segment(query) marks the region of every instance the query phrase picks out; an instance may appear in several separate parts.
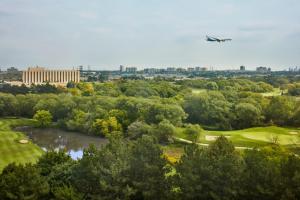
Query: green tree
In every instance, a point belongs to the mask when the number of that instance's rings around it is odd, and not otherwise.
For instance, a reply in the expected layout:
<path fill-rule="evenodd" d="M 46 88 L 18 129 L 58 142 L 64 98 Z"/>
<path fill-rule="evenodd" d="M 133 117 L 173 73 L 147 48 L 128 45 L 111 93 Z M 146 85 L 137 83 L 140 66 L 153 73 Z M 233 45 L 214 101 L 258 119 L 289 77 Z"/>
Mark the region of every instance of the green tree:
<path fill-rule="evenodd" d="M 57 187 L 53 188 L 52 192 L 55 199 L 56 200 L 81 200 L 83 199 L 83 195 L 77 192 L 76 191 L 72 186 L 68 186 L 64 185 L 60 187 Z"/>
<path fill-rule="evenodd" d="M 130 181 L 134 189 L 134 193 L 131 197 L 131 199 L 166 199 L 170 194 L 170 185 L 167 179 L 166 174 L 170 172 L 171 169 L 167 166 L 167 161 L 164 157 L 160 146 L 153 137 L 144 135 L 142 138 L 138 139 L 134 146 L 132 150 L 132 154 L 129 161 L 130 169 L 128 173 L 129 175 Z"/>
<path fill-rule="evenodd" d="M 68 130 L 76 130 L 85 133 L 90 133 L 91 131 L 92 122 L 91 115 L 90 113 L 87 113 L 81 110 L 75 109 L 74 109 L 70 115 L 68 120 L 66 122 L 66 126 Z"/>
<path fill-rule="evenodd" d="M 37 121 L 37 127 L 49 127 L 51 124 L 52 120 L 52 116 L 50 112 L 46 110 L 38 110 L 35 114 L 33 118 L 33 119 Z"/>
<path fill-rule="evenodd" d="M 94 123 L 93 124 L 93 128 L 96 135 L 101 135 L 107 137 L 108 137 L 113 134 L 117 132 L 121 132 L 122 130 L 122 128 L 121 123 L 120 125 L 115 117 L 110 117 L 107 119 L 96 119 Z"/>
<path fill-rule="evenodd" d="M 281 154 L 280 149 L 274 146 L 273 148 L 268 147 L 263 149 L 257 150 L 258 149 L 251 150 L 247 150 L 244 157 L 245 163 L 245 169 L 242 175 L 241 179 L 242 181 L 240 186 L 241 188 L 241 193 L 240 198 L 245 200 L 258 199 L 264 199 L 269 200 L 280 199 L 283 192 L 282 187 L 282 180 L 280 167 L 281 165 Z"/>
<path fill-rule="evenodd" d="M 297 111 L 296 109 L 292 118 L 293 125 L 294 124 L 296 126 L 300 124 L 300 107 L 298 107 Z"/>
<path fill-rule="evenodd" d="M 39 110 L 46 110 L 50 112 L 52 114 L 54 121 L 58 119 L 60 117 L 56 115 L 56 109 L 58 105 L 58 96 L 53 94 L 44 94 L 43 96 L 42 94 L 40 99 L 34 107 L 34 111 L 37 112 Z"/>
<path fill-rule="evenodd" d="M 184 133 L 187 137 L 187 139 L 192 141 L 193 142 L 197 143 L 199 140 L 200 136 L 203 131 L 203 130 L 198 124 L 192 125 L 194 124 L 189 124 L 185 126 Z"/>
<path fill-rule="evenodd" d="M 60 165 L 71 161 L 72 160 L 70 156 L 64 151 L 58 151 L 58 152 L 49 150 L 51 151 L 47 151 L 42 157 L 40 157 L 37 163 L 37 167 L 41 169 L 41 174 L 44 176 L 49 176 L 53 169 L 58 165 Z"/>
<path fill-rule="evenodd" d="M 121 124 L 123 129 L 126 130 L 129 124 L 129 120 L 126 117 L 126 113 L 124 111 L 116 109 L 113 109 L 109 111 L 108 115 L 111 117 L 115 117 L 120 124 Z"/>
<path fill-rule="evenodd" d="M 223 129 L 231 129 L 232 114 L 230 109 L 231 105 L 220 92 L 216 91 L 212 91 L 210 92 L 201 94 L 188 96 L 186 97 L 183 106 L 185 111 L 188 115 L 187 122 L 197 124 L 205 125 L 214 126 L 214 128 Z"/>
<path fill-rule="evenodd" d="M 35 112 L 34 108 L 37 103 L 40 99 L 40 95 L 32 94 L 29 94 L 25 95 L 16 95 L 16 98 L 18 102 L 18 111 L 19 115 L 23 117 L 32 118 Z"/>
<path fill-rule="evenodd" d="M 246 128 L 256 126 L 260 124 L 263 118 L 263 117 L 259 109 L 253 105 L 249 103 L 240 103 L 235 106 L 235 122 L 234 127 L 237 128 L 241 128 L 239 129 Z"/>
<path fill-rule="evenodd" d="M 0 93 L 0 116 L 14 116 L 18 114 L 18 102 L 15 96 L 11 94 L 6 94 Z"/>
<path fill-rule="evenodd" d="M 15 200 L 20 199 L 33 200 L 37 200 L 41 199 L 47 195 L 49 191 L 49 186 L 45 177 L 41 176 L 37 168 L 30 164 L 24 165 L 26 166 L 21 165 L 9 164 L 3 171 L 0 177 L 0 199 L 10 199 Z"/>
<path fill-rule="evenodd" d="M 181 125 L 183 120 L 186 118 L 186 114 L 185 113 L 181 107 L 175 104 L 176 105 L 154 103 L 145 109 L 143 114 L 144 116 L 145 122 L 149 124 L 157 124 L 164 120 L 168 120 L 171 123 L 176 126 L 180 126 Z"/>
<path fill-rule="evenodd" d="M 219 88 L 217 83 L 215 82 L 207 82 L 205 85 L 206 89 L 211 90 L 218 90 Z"/>
<path fill-rule="evenodd" d="M 152 132 L 152 127 L 144 122 L 140 121 L 135 121 L 137 122 L 134 122 L 128 126 L 127 135 L 129 139 L 137 139 L 141 137 L 143 136 L 141 135 L 150 135 Z"/>
<path fill-rule="evenodd" d="M 158 141 L 162 143 L 170 143 L 168 142 L 172 141 L 172 137 L 176 131 L 174 125 L 172 124 L 167 120 L 162 120 L 164 121 L 161 121 L 153 131 L 156 138 L 157 136 Z"/>
<path fill-rule="evenodd" d="M 72 181 L 75 188 L 84 195 L 84 199 L 127 199 L 133 193 L 132 186 L 129 184 L 128 175 L 130 152 L 130 146 L 128 142 L 121 140 L 117 137 L 115 138 L 111 138 L 109 143 L 106 146 L 99 150 L 93 147 L 85 150 L 83 157 L 78 164 L 74 166 L 72 176 Z"/>
<path fill-rule="evenodd" d="M 195 144 L 186 147 L 184 154 L 176 167 L 177 175 L 175 176 L 179 189 L 179 195 L 180 199 L 238 199 L 239 183 L 241 174 L 243 170 L 243 163 L 241 157 L 235 152 L 234 147 L 225 137 L 219 137 L 214 143 L 210 145 L 208 149 L 200 147 Z"/>
<path fill-rule="evenodd" d="M 85 96 L 92 96 L 94 93 L 94 88 L 92 83 L 86 83 L 80 82 L 82 83 L 78 83 L 77 86 L 82 92 L 82 95 Z"/>
<path fill-rule="evenodd" d="M 291 98 L 283 96 L 279 96 L 277 97 L 273 97 L 270 102 L 269 107 L 268 105 L 266 116 L 268 120 L 272 120 L 275 124 L 282 125 L 287 125 L 290 121 L 293 115 L 293 114 L 295 107 L 295 101 Z"/>

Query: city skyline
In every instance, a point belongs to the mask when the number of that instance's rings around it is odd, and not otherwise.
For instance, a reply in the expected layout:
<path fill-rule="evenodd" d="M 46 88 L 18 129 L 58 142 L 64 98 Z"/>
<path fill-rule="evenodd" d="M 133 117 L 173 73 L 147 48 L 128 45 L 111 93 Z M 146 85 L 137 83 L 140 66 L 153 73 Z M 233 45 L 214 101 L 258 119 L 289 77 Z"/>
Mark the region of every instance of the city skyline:
<path fill-rule="evenodd" d="M 258 68 L 270 69 L 270 71 L 299 71 L 300 67 L 298 66 L 292 66 L 287 68 L 281 69 L 277 69 L 273 70 L 271 67 L 263 66 L 259 66 L 250 68 L 246 66 L 242 65 L 238 67 L 221 68 L 217 68 L 213 66 L 181 66 L 177 67 L 171 66 L 147 66 L 149 67 L 141 66 L 129 66 L 121 65 L 108 69 L 104 67 L 90 66 L 82 66 L 84 65 L 68 67 L 68 66 L 53 67 L 37 65 L 35 66 L 30 66 L 18 68 L 13 66 L 9 67 L 3 68 L 0 67 L 0 71 L 6 71 L 10 70 L 25 71 L 29 69 L 33 69 L 42 68 L 46 70 L 73 70 L 94 71 L 126 71 L 127 69 L 134 68 L 138 71 L 153 70 L 160 70 L 177 69 L 182 69 L 187 71 L 191 70 L 196 71 L 203 71 L 202 69 L 206 69 L 204 71 L 241 71 L 241 67 L 244 71 L 257 71 Z"/>
<path fill-rule="evenodd" d="M 60 66 L 72 68 L 81 65 L 92 67 L 97 66 L 103 70 L 116 70 L 120 64 L 142 68 L 157 67 L 213 67 L 220 70 L 225 69 L 238 69 L 240 65 L 245 65 L 247 69 L 255 70 L 256 67 L 263 66 L 270 67 L 274 70 L 283 70 L 300 64 L 300 31 L 299 12 L 300 2 L 295 0 L 282 1 L 278 0 L 261 1 L 255 0 L 244 2 L 234 0 L 218 1 L 200 1 L 192 0 L 185 2 L 178 0 L 172 0 L 161 1 L 155 0 L 143 2 L 137 0 L 95 1 L 70 1 L 46 0 L 42 2 L 34 0 L 0 0 L 0 68 L 14 66 L 23 70 L 30 66 L 53 66 L 57 70 Z M 234 39 L 231 43 L 213 44 L 205 41 L 205 35 Z"/>

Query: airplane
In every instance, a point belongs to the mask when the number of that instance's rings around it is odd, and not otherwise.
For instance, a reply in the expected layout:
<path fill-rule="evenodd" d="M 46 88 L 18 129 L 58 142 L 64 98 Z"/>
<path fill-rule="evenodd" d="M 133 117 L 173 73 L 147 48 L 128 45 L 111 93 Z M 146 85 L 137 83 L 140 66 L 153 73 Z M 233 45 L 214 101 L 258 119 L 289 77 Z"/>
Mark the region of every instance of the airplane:
<path fill-rule="evenodd" d="M 221 42 L 230 41 L 233 39 L 221 39 L 208 36 L 206 36 L 206 41 L 213 42 L 219 42 L 220 43 Z"/>

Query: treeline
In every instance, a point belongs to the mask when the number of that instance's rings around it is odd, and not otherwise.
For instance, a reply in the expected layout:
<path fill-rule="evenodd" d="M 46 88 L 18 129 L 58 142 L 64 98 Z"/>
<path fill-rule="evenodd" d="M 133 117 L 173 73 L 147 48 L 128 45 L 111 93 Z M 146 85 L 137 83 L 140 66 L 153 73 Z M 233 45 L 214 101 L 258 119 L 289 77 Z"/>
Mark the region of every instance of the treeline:
<path fill-rule="evenodd" d="M 78 84 L 71 82 L 67 84 L 67 89 L 47 83 L 40 85 L 31 85 L 29 88 L 24 85 L 18 86 L 11 86 L 10 84 L 2 83 L 0 85 L 0 92 L 15 94 L 40 93 L 72 93 L 73 95 L 84 96 L 91 96 L 96 95 L 116 97 L 121 95 L 128 96 L 142 97 L 146 98 L 150 97 L 171 98 L 180 95 L 184 95 L 192 92 L 192 88 L 196 88 L 200 89 L 239 92 L 250 92 L 259 93 L 272 92 L 274 88 L 279 88 L 283 90 L 288 90 L 290 95 L 295 96 L 299 95 L 299 78 L 295 77 L 270 77 L 235 78 L 218 78 L 204 79 L 182 80 L 156 78 L 153 80 L 126 80 L 126 79 L 115 81 L 108 81 L 103 83 L 97 82 L 82 82 Z"/>
<path fill-rule="evenodd" d="M 300 96 L 300 81 L 299 83 L 289 84 L 285 87 L 289 90 L 288 91 L 289 95 L 294 96 Z"/>
<path fill-rule="evenodd" d="M 32 118 L 35 113 L 40 110 L 49 111 L 52 116 L 53 121 L 57 123 L 59 127 L 69 130 L 75 130 L 89 134 L 100 135 L 104 136 L 113 132 L 120 132 L 126 135 L 129 126 L 136 122 L 142 122 L 147 125 L 156 126 L 162 123 L 175 127 L 179 127 L 185 124 L 198 124 L 206 128 L 227 130 L 234 129 L 241 129 L 255 126 L 276 125 L 284 126 L 288 125 L 293 126 L 299 126 L 300 118 L 300 103 L 296 98 L 287 96 L 281 96 L 266 98 L 259 94 L 248 92 L 220 91 L 208 91 L 200 94 L 180 94 L 171 98 L 165 98 L 153 97 L 149 98 L 120 96 L 115 97 L 95 95 L 91 96 L 77 96 L 70 93 L 52 94 L 36 94 L 16 95 L 0 93 L 0 116 L 12 116 Z"/>
<path fill-rule="evenodd" d="M 278 88 L 283 86 L 287 84 L 292 84 L 296 82 L 300 82 L 300 76 L 293 75 L 287 76 L 273 76 L 270 75 L 266 76 L 252 76 L 248 78 L 246 79 L 248 79 L 255 82 L 264 82 L 269 84 L 273 86 L 274 87 Z"/>
<path fill-rule="evenodd" d="M 109 82 L 101 83 L 97 82 L 89 83 L 84 82 L 78 83 L 70 82 L 66 85 L 68 89 L 58 86 L 55 86 L 48 83 L 37 85 L 32 84 L 30 87 L 26 87 L 24 84 L 20 86 L 7 84 L 5 83 L 0 84 L 0 92 L 6 93 L 17 94 L 24 94 L 33 93 L 37 94 L 48 93 L 71 93 L 78 96 L 91 96 L 96 95 L 116 97 L 122 95 L 126 96 L 145 97 L 153 97 L 170 98 L 182 93 L 191 92 L 186 87 L 173 84 L 171 82 L 163 81 L 164 80 L 159 81 L 149 80 L 150 81 L 142 80 L 122 80 L 118 81 Z"/>
<path fill-rule="evenodd" d="M 61 93 L 67 91 L 62 87 L 57 87 L 48 83 L 40 85 L 35 85 L 33 84 L 29 87 L 23 84 L 19 86 L 17 85 L 13 85 L 5 83 L 0 83 L 0 92 L 6 93 L 10 93 L 15 95 L 18 94 L 23 94 L 34 93 L 38 94 L 45 93 Z"/>
<path fill-rule="evenodd" d="M 1 94 L 0 92 L 0 114 L 2 117 L 7 116 L 15 116 L 32 118 L 35 113 L 40 110 L 49 111 L 54 121 L 62 128 L 69 130 L 76 130 L 85 133 L 105 136 L 108 133 L 126 131 L 129 125 L 134 122 L 141 121 L 150 124 L 158 125 L 160 123 L 164 121 L 173 126 L 181 126 L 187 115 L 177 101 L 170 99 L 161 99 L 157 98 L 149 99 L 130 97 L 115 97 L 95 96 L 91 97 L 73 96 L 69 94 L 45 94 L 41 95 L 33 94 L 21 95 Z"/>
<path fill-rule="evenodd" d="M 183 107 L 188 116 L 186 122 L 201 124 L 214 129 L 221 129 L 226 130 L 247 128 L 257 126 L 275 125 L 284 126 L 290 125 L 295 126 L 299 126 L 300 118 L 300 103 L 296 98 L 288 96 L 276 96 L 267 98 L 262 96 L 262 95 L 249 92 L 217 91 L 210 91 L 199 94 L 188 95 L 184 98 Z"/>
<path fill-rule="evenodd" d="M 98 150 L 92 146 L 84 151 L 83 158 L 77 161 L 72 160 L 69 156 L 62 152 L 48 152 L 43 155 L 36 164 L 19 165 L 11 164 L 6 167 L 0 175 L 0 199 L 22 199 L 35 200 L 39 199 L 74 200 L 103 199 L 223 199 L 248 199 L 285 200 L 300 199 L 300 158 L 275 145 L 259 150 L 247 150 L 243 153 L 236 151 L 233 145 L 225 137 L 221 137 L 207 148 L 200 147 L 196 145 L 190 145 L 185 148 L 184 154 L 178 162 L 174 164 L 169 163 L 164 156 L 160 146 L 153 137 L 145 136 L 133 142 L 119 138 L 110 139 L 110 143 Z"/>
<path fill-rule="evenodd" d="M 244 91 L 261 93 L 274 91 L 273 90 L 274 88 L 269 84 L 262 81 L 256 82 L 243 78 L 231 78 L 227 79 L 223 78 L 217 78 L 213 79 L 207 79 L 187 80 L 177 81 L 177 84 L 183 85 L 189 87 L 201 89 L 214 90 L 238 91 Z"/>

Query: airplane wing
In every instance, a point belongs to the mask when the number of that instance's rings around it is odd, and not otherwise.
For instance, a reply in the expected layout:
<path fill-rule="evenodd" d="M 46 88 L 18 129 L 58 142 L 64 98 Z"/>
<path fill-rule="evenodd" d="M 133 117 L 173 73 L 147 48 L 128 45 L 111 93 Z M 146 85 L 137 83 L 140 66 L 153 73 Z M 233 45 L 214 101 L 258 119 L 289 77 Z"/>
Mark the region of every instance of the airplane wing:
<path fill-rule="evenodd" d="M 218 41 L 216 39 L 208 36 L 206 36 L 206 40 L 209 41 Z"/>
<path fill-rule="evenodd" d="M 212 39 L 219 41 L 220 39 L 213 37 L 209 37 Z"/>
<path fill-rule="evenodd" d="M 222 39 L 219 41 L 223 42 L 230 41 L 233 39 Z"/>

